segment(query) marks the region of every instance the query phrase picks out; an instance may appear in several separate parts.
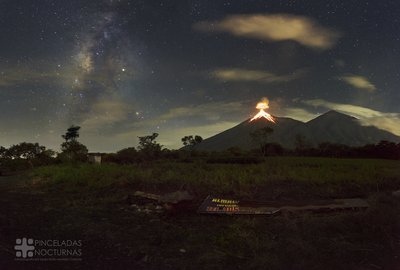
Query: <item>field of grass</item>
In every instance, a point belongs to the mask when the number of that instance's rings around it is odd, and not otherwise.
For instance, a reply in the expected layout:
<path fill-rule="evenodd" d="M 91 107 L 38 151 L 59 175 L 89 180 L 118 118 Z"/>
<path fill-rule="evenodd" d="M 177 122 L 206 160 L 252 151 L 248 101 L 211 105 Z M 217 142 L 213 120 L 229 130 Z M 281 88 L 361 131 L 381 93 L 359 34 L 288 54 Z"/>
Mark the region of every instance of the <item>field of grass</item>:
<path fill-rule="evenodd" d="M 148 164 L 128 165 L 104 164 L 100 166 L 87 164 L 75 165 L 58 165 L 38 168 L 33 173 L 33 177 L 37 179 L 39 184 L 50 187 L 56 187 L 66 190 L 108 190 L 112 188 L 126 190 L 138 189 L 155 192 L 165 192 L 186 189 L 201 197 L 211 194 L 229 195 L 242 198 L 253 199 L 275 199 L 281 197 L 300 198 L 323 197 L 364 196 L 372 193 L 387 190 L 400 189 L 400 161 L 387 160 L 315 158 L 278 157 L 272 157 L 260 164 L 209 164 L 201 161 L 192 163 L 166 162 L 160 162 Z"/>
<path fill-rule="evenodd" d="M 400 269 L 400 199 L 390 195 L 393 190 L 400 189 L 400 161 L 315 158 L 298 158 L 276 157 L 259 164 L 210 164 L 200 161 L 192 163 L 164 162 L 130 165 L 103 164 L 59 165 L 38 168 L 31 172 L 24 190 L 35 193 L 29 201 L 29 207 L 10 202 L 10 208 L 22 214 L 15 217 L 13 231 L 23 232 L 27 230 L 38 238 L 45 237 L 82 239 L 84 243 L 83 261 L 78 264 L 67 263 L 57 265 L 58 269 L 83 269 L 105 267 L 116 269 L 268 269 L 274 270 L 331 269 L 361 270 L 370 269 Z M 217 194 L 243 199 L 287 200 L 325 198 L 364 197 L 372 207 L 365 211 L 312 214 L 307 213 L 275 216 L 212 216 L 200 215 L 193 211 L 176 214 L 138 212 L 132 205 L 135 201 L 126 202 L 124 198 L 138 190 L 161 193 L 183 189 L 190 191 L 199 203 L 207 194 Z M 36 210 L 32 212 L 32 203 Z M 2 204 L 6 204 L 4 197 Z"/>

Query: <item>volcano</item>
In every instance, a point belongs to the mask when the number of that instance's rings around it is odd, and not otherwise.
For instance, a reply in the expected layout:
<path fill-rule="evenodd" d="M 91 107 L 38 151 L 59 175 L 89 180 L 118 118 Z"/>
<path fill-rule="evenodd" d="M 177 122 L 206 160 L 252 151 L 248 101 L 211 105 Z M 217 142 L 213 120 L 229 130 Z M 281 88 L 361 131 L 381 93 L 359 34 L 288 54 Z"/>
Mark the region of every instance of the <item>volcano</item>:
<path fill-rule="evenodd" d="M 269 127 L 273 129 L 273 133 L 268 138 L 268 142 L 274 143 L 278 143 L 286 148 L 293 149 L 295 146 L 296 137 L 300 135 L 304 138 L 307 145 L 316 147 L 319 143 L 326 142 L 342 144 L 350 146 L 360 146 L 371 143 L 376 143 L 382 140 L 396 142 L 400 142 L 400 137 L 386 131 L 373 126 L 364 126 L 357 118 L 341 113 L 334 111 L 330 111 L 307 122 L 302 122 L 291 118 L 272 116 L 275 122 L 268 121 L 264 118 L 260 118 L 252 121 L 248 119 L 238 125 L 204 140 L 200 144 L 196 145 L 195 149 L 209 151 L 218 151 L 225 150 L 232 147 L 237 147 L 246 150 L 257 148 L 250 134 L 255 131 L 265 127 Z"/>

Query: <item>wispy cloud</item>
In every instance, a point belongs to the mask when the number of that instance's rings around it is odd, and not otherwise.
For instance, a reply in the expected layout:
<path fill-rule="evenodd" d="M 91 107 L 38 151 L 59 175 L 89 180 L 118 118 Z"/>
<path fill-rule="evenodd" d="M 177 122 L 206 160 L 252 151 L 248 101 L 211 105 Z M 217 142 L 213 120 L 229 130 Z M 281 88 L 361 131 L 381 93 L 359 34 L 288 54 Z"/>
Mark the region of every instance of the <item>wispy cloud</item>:
<path fill-rule="evenodd" d="M 173 108 L 156 117 L 132 123 L 129 128 L 115 135 L 119 141 L 124 141 L 146 134 L 156 132 L 160 133 L 159 142 L 170 148 L 177 148 L 182 146 L 180 139 L 187 135 L 196 134 L 206 138 L 216 134 L 234 126 L 246 119 L 247 115 L 243 116 L 244 112 L 252 108 L 244 101 L 233 101 L 229 102 L 213 102 L 196 105 L 190 105 Z"/>
<path fill-rule="evenodd" d="M 105 130 L 119 123 L 124 122 L 128 120 L 130 114 L 133 114 L 134 110 L 133 110 L 132 106 L 122 101 L 113 99 L 107 100 L 101 99 L 92 105 L 90 112 L 82 115 L 82 122 L 79 124 L 82 126 L 89 132 L 97 132 L 100 130 Z"/>
<path fill-rule="evenodd" d="M 341 34 L 335 30 L 322 26 L 317 22 L 309 17 L 286 14 L 250 14 L 248 15 L 235 15 L 229 16 L 219 21 L 212 22 L 208 21 L 200 22 L 194 25 L 195 30 L 210 32 L 227 32 L 235 36 L 252 38 L 269 41 L 283 41 L 290 40 L 295 41 L 304 46 L 317 49 L 328 49 L 334 46 Z"/>
<path fill-rule="evenodd" d="M 56 71 L 40 71 L 32 68 L 20 67 L 14 67 L 10 68 L 2 68 L 0 75 L 0 86 L 12 86 L 17 84 L 26 83 L 40 83 L 45 82 L 49 80 L 54 80 L 59 79 L 64 77 L 63 74 Z"/>
<path fill-rule="evenodd" d="M 353 116 L 359 119 L 366 125 L 372 125 L 382 129 L 387 130 L 397 135 L 400 135 L 400 113 L 391 113 L 383 112 L 360 106 L 353 105 L 349 104 L 345 104 L 329 102 L 321 99 L 315 99 L 303 101 L 303 103 L 309 105 L 317 107 L 321 107 L 336 110 Z"/>
<path fill-rule="evenodd" d="M 206 120 L 218 120 L 222 117 L 225 117 L 230 115 L 234 115 L 238 113 L 242 113 L 245 107 L 243 102 L 231 101 L 233 102 L 214 102 L 202 104 L 195 106 L 183 106 L 171 109 L 157 118 L 160 120 L 167 120 L 191 117 L 200 117 Z"/>
<path fill-rule="evenodd" d="M 358 89 L 366 90 L 371 92 L 375 90 L 376 90 L 376 86 L 373 84 L 365 77 L 357 75 L 345 75 L 347 76 L 343 76 L 339 77 L 339 80 L 343 80 L 344 81 L 348 84 Z"/>
<path fill-rule="evenodd" d="M 100 74 L 91 74 L 83 76 L 82 70 L 78 67 L 67 65 L 60 67 L 57 66 L 53 67 L 48 66 L 40 69 L 28 66 L 26 67 L 2 67 L 0 73 L 0 87 L 5 87 L 23 84 L 48 84 L 56 82 L 64 85 L 69 88 L 83 90 L 85 90 L 85 86 L 84 82 L 89 81 L 95 82 L 102 86 L 106 87 L 109 79 L 106 75 Z M 121 81 L 132 79 L 134 76 L 133 72 L 120 72 L 115 76 Z"/>
<path fill-rule="evenodd" d="M 288 117 L 305 122 L 306 122 L 318 116 L 318 114 L 314 113 L 302 108 L 294 107 L 290 107 L 292 108 L 285 108 L 281 111 L 280 116 L 287 117 Z"/>
<path fill-rule="evenodd" d="M 291 81 L 300 77 L 304 72 L 295 72 L 292 74 L 280 75 L 266 71 L 260 70 L 253 70 L 234 68 L 222 68 L 216 69 L 211 71 L 211 76 L 217 80 L 226 81 L 253 81 L 263 83 L 273 83 L 286 82 Z"/>

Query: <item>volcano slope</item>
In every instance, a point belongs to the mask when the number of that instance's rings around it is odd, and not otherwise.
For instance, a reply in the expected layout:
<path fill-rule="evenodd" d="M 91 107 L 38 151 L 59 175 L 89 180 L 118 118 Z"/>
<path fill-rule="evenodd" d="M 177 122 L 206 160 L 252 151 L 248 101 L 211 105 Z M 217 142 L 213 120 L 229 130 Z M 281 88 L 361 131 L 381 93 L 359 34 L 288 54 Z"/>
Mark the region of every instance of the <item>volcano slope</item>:
<path fill-rule="evenodd" d="M 291 118 L 279 117 L 274 116 L 275 123 L 269 121 L 263 118 L 252 121 L 249 119 L 243 122 L 238 125 L 206 139 L 195 147 L 197 150 L 212 151 L 218 151 L 225 150 L 232 147 L 237 147 L 245 150 L 249 150 L 257 147 L 252 138 L 251 133 L 257 130 L 265 127 L 269 127 L 273 129 L 273 133 L 269 137 L 267 141 L 277 143 L 287 148 L 294 148 L 297 135 L 301 135 L 309 145 L 315 146 L 323 142 L 337 143 L 352 146 L 360 146 L 371 143 L 377 143 L 382 140 L 396 142 L 400 142 L 400 137 L 386 131 L 373 126 L 364 126 L 361 121 L 354 117 L 334 111 L 330 111 L 322 115 L 305 123 Z"/>

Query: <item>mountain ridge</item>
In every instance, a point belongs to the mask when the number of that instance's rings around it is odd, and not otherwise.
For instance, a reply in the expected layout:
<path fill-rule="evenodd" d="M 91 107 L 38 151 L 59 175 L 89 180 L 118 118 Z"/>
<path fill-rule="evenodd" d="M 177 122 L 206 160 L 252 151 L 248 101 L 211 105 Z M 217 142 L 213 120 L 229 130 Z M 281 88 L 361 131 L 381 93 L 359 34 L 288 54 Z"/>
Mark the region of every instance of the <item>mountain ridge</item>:
<path fill-rule="evenodd" d="M 323 142 L 337 143 L 352 146 L 361 146 L 370 143 L 376 143 L 382 140 L 400 142 L 400 137 L 392 133 L 373 126 L 365 126 L 355 117 L 332 110 L 306 122 L 286 117 L 273 116 L 277 123 L 273 123 L 264 119 L 258 119 L 250 122 L 250 118 L 233 127 L 212 136 L 204 140 L 199 144 L 194 149 L 210 151 L 221 151 L 232 147 L 236 147 L 248 150 L 257 147 L 249 134 L 263 127 L 270 127 L 275 131 L 268 137 L 268 142 L 278 143 L 287 148 L 294 148 L 296 139 L 299 135 L 303 137 L 308 145 L 315 146 Z"/>

